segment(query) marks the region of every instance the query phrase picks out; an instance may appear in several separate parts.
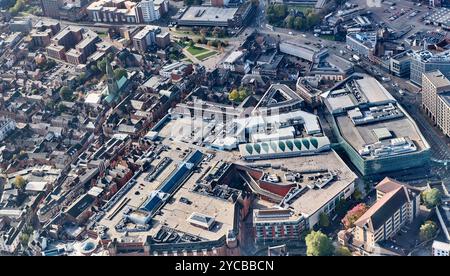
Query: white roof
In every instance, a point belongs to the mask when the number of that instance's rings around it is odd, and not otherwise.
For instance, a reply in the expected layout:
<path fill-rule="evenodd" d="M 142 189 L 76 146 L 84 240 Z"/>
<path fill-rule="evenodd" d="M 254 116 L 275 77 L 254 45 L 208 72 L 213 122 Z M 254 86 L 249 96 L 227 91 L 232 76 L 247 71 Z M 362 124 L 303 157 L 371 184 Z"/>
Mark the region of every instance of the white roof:
<path fill-rule="evenodd" d="M 447 243 L 435 240 L 434 242 L 433 240 L 433 245 L 431 246 L 435 249 L 443 251 L 450 251 L 450 243 Z"/>
<path fill-rule="evenodd" d="M 37 181 L 35 182 L 28 182 L 25 188 L 26 191 L 40 192 L 45 190 L 46 186 L 47 186 L 48 182 L 43 181 L 37 182 Z"/>
<path fill-rule="evenodd" d="M 239 51 L 237 50 L 233 52 L 225 59 L 224 63 L 228 63 L 232 64 L 232 63 L 236 62 L 237 58 L 238 59 L 244 54 L 243 51 Z"/>
<path fill-rule="evenodd" d="M 90 93 L 90 95 L 89 93 L 85 99 L 85 103 L 88 104 L 99 104 L 101 99 L 101 96 L 103 96 L 99 93 Z"/>

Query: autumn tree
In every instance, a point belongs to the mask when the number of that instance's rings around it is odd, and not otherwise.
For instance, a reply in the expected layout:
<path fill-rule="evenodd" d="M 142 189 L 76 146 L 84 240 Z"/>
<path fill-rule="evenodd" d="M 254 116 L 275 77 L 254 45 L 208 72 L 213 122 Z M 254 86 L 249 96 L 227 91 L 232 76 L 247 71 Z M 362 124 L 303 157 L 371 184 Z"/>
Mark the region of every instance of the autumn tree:
<path fill-rule="evenodd" d="M 342 220 L 342 224 L 343 223 L 345 228 L 348 229 L 352 227 L 354 227 L 354 223 L 368 210 L 368 208 L 364 203 L 360 203 L 350 210 L 349 210 L 345 216 Z"/>

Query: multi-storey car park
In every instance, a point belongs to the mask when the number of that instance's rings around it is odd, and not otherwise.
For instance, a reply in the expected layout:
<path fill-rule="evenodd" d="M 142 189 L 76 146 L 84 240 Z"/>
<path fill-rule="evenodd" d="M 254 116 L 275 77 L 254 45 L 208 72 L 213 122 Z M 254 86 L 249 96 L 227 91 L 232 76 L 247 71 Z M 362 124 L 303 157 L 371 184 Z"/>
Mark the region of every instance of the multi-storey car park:
<path fill-rule="evenodd" d="M 354 74 L 323 94 L 325 104 L 331 114 L 333 130 L 338 140 L 338 148 L 343 150 L 360 173 L 365 176 L 373 176 L 408 169 L 427 166 L 430 156 L 430 147 L 414 121 L 408 114 L 377 80 L 367 75 L 361 74 Z"/>

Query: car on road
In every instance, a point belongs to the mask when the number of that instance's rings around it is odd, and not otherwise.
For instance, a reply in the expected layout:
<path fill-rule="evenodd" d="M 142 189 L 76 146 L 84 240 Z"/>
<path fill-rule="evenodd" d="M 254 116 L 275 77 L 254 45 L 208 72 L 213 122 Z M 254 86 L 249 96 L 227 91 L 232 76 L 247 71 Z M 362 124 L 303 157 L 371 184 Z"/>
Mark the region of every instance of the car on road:
<path fill-rule="evenodd" d="M 291 31 L 288 32 L 289 35 L 293 35 L 293 32 Z"/>
<path fill-rule="evenodd" d="M 306 34 L 302 34 L 303 37 L 306 37 Z"/>

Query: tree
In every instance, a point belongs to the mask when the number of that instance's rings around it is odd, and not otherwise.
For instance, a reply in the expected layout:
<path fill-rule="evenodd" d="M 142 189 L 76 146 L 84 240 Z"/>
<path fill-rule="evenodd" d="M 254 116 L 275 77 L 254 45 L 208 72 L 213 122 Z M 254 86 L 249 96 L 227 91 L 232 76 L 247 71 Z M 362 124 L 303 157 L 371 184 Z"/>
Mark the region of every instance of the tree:
<path fill-rule="evenodd" d="M 432 188 L 422 192 L 422 198 L 424 203 L 429 209 L 433 208 L 437 206 L 441 203 L 442 195 L 440 191 L 436 188 Z"/>
<path fill-rule="evenodd" d="M 325 213 L 322 212 L 319 216 L 319 225 L 322 227 L 328 227 L 330 224 L 329 216 Z"/>
<path fill-rule="evenodd" d="M 331 241 L 326 235 L 319 231 L 312 231 L 311 233 L 307 235 L 305 239 L 307 248 L 307 255 L 310 256 L 330 256 L 333 254 L 334 250 L 333 246 Z"/>
<path fill-rule="evenodd" d="M 239 91 L 239 95 L 238 100 L 241 102 L 245 100 L 249 95 L 249 91 L 248 93 L 247 89 L 243 88 L 242 87 Z"/>
<path fill-rule="evenodd" d="M 284 22 L 285 20 L 285 24 L 287 28 L 293 29 L 294 27 L 294 23 L 296 18 L 294 16 L 290 15 L 289 15 L 285 18 Z"/>
<path fill-rule="evenodd" d="M 354 226 L 354 224 L 368 209 L 368 207 L 363 203 L 361 203 L 357 205 L 349 211 L 347 213 L 343 219 L 342 220 L 342 224 L 343 222 L 345 228 L 348 229 Z"/>
<path fill-rule="evenodd" d="M 237 89 L 234 89 L 229 95 L 229 100 L 233 102 L 234 102 L 238 101 L 239 97 L 239 93 Z"/>
<path fill-rule="evenodd" d="M 108 59 L 104 58 L 102 59 L 97 62 L 97 66 L 98 70 L 100 70 L 104 75 L 106 72 L 106 64 L 107 60 Z"/>
<path fill-rule="evenodd" d="M 65 101 L 71 101 L 73 98 L 73 92 L 69 87 L 65 86 L 62 86 L 60 90 L 60 94 L 61 98 Z"/>
<path fill-rule="evenodd" d="M 295 28 L 297 30 L 301 30 L 303 27 L 303 18 L 298 16 L 297 18 L 296 16 L 293 24 L 293 28 Z"/>
<path fill-rule="evenodd" d="M 13 184 L 15 188 L 20 190 L 24 188 L 26 184 L 26 180 L 21 176 L 20 175 L 15 177 L 14 184 Z"/>
<path fill-rule="evenodd" d="M 121 68 L 116 68 L 118 69 L 114 69 L 114 76 L 116 80 L 120 80 L 122 77 L 126 77 L 127 75 L 127 71 L 125 69 Z"/>
<path fill-rule="evenodd" d="M 310 29 L 317 25 L 320 21 L 320 17 L 316 14 L 313 11 L 306 16 L 307 29 L 308 28 Z"/>
<path fill-rule="evenodd" d="M 431 221 L 426 221 L 420 228 L 420 232 L 419 234 L 421 241 L 426 241 L 431 239 L 436 235 L 438 228 L 435 222 Z"/>
<path fill-rule="evenodd" d="M 358 201 L 362 200 L 363 196 L 361 191 L 360 190 L 356 188 L 353 194 L 353 198 L 357 201 Z"/>
<path fill-rule="evenodd" d="M 13 16 L 17 15 L 25 6 L 25 0 L 17 0 L 13 7 L 10 8 L 9 11 Z"/>
<path fill-rule="evenodd" d="M 30 235 L 26 233 L 22 233 L 19 239 L 21 244 L 23 247 L 27 247 L 30 237 Z"/>
<path fill-rule="evenodd" d="M 346 247 L 342 246 L 340 246 L 336 248 L 335 251 L 334 255 L 337 256 L 352 256 L 352 254 L 350 250 Z"/>

